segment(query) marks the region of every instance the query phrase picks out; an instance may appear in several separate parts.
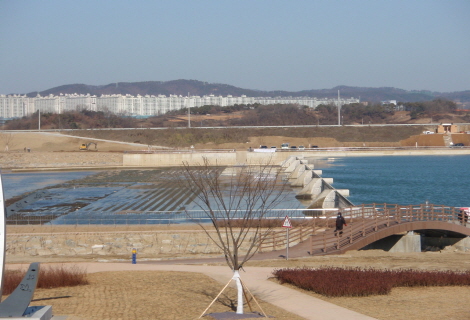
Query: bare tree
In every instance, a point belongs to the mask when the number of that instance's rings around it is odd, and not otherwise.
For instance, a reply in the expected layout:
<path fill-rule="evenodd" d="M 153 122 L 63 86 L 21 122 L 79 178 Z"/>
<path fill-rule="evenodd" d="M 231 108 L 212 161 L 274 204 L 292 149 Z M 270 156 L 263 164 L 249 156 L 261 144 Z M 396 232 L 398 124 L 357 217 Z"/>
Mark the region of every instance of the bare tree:
<path fill-rule="evenodd" d="M 7 152 L 17 144 L 14 141 L 14 134 L 12 133 L 2 133 L 0 136 L 0 141 L 5 145 L 4 150 L 6 152 Z"/>
<path fill-rule="evenodd" d="M 184 163 L 183 185 L 195 196 L 195 204 L 203 213 L 202 217 L 197 217 L 191 211 L 187 211 L 188 216 L 193 219 L 197 219 L 199 225 L 213 242 L 222 250 L 228 265 L 233 271 L 233 278 L 236 282 L 238 291 L 237 313 L 243 314 L 243 288 L 239 273 L 240 268 L 257 252 L 259 242 L 264 240 L 273 227 L 266 227 L 264 221 L 268 217 L 280 218 L 272 210 L 284 199 L 286 183 L 280 177 L 280 168 L 268 164 L 253 166 L 231 167 L 223 171 L 221 168 L 212 167 L 208 160 L 204 158 L 204 162 L 201 166 L 191 167 L 188 163 Z M 209 231 L 211 225 L 216 230 L 215 234 Z M 205 224 L 201 218 L 211 222 Z M 242 246 L 244 253 L 240 254 Z"/>

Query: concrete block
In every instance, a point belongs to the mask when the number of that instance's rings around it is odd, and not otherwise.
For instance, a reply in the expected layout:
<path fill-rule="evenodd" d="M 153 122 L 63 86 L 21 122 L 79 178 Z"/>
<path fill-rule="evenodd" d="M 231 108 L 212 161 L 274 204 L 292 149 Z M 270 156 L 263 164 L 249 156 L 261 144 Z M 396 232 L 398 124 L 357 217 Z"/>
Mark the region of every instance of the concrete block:
<path fill-rule="evenodd" d="M 336 189 L 337 192 L 343 196 L 347 197 L 348 195 L 349 197 L 350 193 L 349 189 Z"/>
<path fill-rule="evenodd" d="M 421 252 L 421 236 L 414 234 L 409 234 L 405 235 L 393 235 L 379 240 L 366 246 L 361 250 L 378 249 L 390 252 Z"/>
<path fill-rule="evenodd" d="M 388 251 L 391 252 L 421 252 L 421 239 L 420 235 L 411 234 L 407 234 L 407 235 L 401 237 L 401 239 Z"/>

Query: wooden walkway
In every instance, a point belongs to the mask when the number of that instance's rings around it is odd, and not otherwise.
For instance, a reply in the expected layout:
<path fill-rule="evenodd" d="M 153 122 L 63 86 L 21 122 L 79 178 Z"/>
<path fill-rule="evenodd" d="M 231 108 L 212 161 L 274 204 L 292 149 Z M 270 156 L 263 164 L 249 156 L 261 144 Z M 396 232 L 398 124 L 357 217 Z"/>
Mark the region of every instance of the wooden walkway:
<path fill-rule="evenodd" d="M 291 229 L 290 243 L 299 243 L 289 248 L 289 258 L 301 257 L 312 255 L 340 254 L 350 250 L 360 249 L 376 241 L 395 234 L 405 233 L 409 231 L 430 230 L 440 230 L 453 232 L 465 236 L 470 236 L 470 226 L 460 214 L 460 208 L 428 204 L 404 206 L 387 204 L 373 204 L 340 209 L 347 223 L 343 230 L 342 236 L 334 233 L 335 224 L 337 212 L 328 211 L 324 215 L 312 218 L 308 226 L 299 227 Z M 274 232 L 259 245 L 259 252 L 253 259 L 257 260 L 284 257 L 286 253 L 286 232 L 283 230 Z"/>

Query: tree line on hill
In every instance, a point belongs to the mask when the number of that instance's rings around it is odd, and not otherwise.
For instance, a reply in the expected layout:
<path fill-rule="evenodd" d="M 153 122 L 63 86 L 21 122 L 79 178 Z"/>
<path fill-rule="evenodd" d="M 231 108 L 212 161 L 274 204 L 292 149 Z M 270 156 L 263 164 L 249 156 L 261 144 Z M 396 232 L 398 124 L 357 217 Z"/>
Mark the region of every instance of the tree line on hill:
<path fill-rule="evenodd" d="M 390 87 L 381 87 L 377 88 L 367 87 L 338 86 L 330 89 L 317 89 L 297 91 L 287 91 L 283 90 L 269 91 L 246 89 L 219 83 L 211 83 L 203 81 L 179 79 L 181 80 L 163 81 L 129 82 L 120 82 L 97 86 L 82 84 L 74 84 L 64 85 L 39 92 L 34 92 L 28 93 L 28 96 L 33 97 L 39 93 L 41 96 L 67 94 L 88 94 L 100 96 L 104 94 L 109 95 L 109 94 L 154 95 L 180 95 L 184 96 L 189 95 L 196 95 L 200 96 L 212 94 L 226 96 L 228 95 L 237 96 L 245 95 L 251 97 L 302 97 L 335 98 L 340 90 L 342 97 L 361 97 L 363 101 L 381 101 L 393 99 L 405 102 L 422 101 L 426 101 L 438 98 L 443 98 L 461 102 L 467 105 L 467 109 L 470 104 L 470 90 L 455 92 L 434 92 L 423 90 L 406 90 Z"/>
<path fill-rule="evenodd" d="M 201 122 L 193 122 L 192 126 L 270 126 L 321 125 L 338 125 L 338 108 L 333 105 L 321 105 L 314 109 L 293 104 L 280 104 L 268 105 L 252 104 L 250 105 L 237 105 L 225 107 L 210 105 L 191 108 L 191 114 L 200 115 L 232 114 L 237 112 L 240 116 L 221 118 L 208 118 Z M 137 119 L 124 114 L 114 114 L 110 112 L 96 111 L 83 109 L 76 111 L 68 111 L 61 114 L 45 113 L 40 113 L 40 124 L 42 129 L 83 129 L 106 128 L 129 128 L 176 127 L 187 126 L 187 121 L 184 117 L 187 113 L 186 109 L 174 111 L 163 115 L 151 117 L 147 119 Z M 340 113 L 341 124 L 375 124 L 388 123 L 396 111 L 395 105 L 386 105 L 379 103 L 373 103 L 367 104 L 357 103 L 342 106 Z M 433 121 L 438 121 L 445 118 L 449 113 L 458 116 L 463 122 L 470 122 L 470 113 L 463 113 L 457 110 L 457 105 L 452 101 L 439 98 L 431 101 L 401 103 L 403 110 L 409 112 L 411 120 L 432 117 Z M 29 116 L 8 121 L 4 126 L 4 130 L 34 130 L 39 128 L 39 116 L 37 112 Z"/>

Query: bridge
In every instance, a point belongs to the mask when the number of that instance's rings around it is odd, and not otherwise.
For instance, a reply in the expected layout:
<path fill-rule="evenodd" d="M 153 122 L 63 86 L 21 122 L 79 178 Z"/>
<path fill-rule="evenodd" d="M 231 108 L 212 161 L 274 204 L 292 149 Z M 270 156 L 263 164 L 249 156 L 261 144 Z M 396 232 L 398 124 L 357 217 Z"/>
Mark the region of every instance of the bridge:
<path fill-rule="evenodd" d="M 313 255 L 342 254 L 349 250 L 358 250 L 387 237 L 398 234 L 405 234 L 410 231 L 415 231 L 421 233 L 430 232 L 442 236 L 448 235 L 462 238 L 470 236 L 470 226 L 467 222 L 465 216 L 460 214 L 460 208 L 431 204 L 411 205 L 405 206 L 394 204 L 371 204 L 351 207 L 340 209 L 347 223 L 341 235 L 334 233 L 337 211 L 328 211 L 323 215 L 312 218 L 308 226 L 300 226 L 291 229 L 290 241 L 298 243 L 289 248 L 289 258 L 301 257 Z M 259 244 L 259 254 L 254 259 L 267 259 L 269 255 L 274 258 L 284 251 L 280 248 L 285 248 L 285 231 L 274 231 Z"/>

